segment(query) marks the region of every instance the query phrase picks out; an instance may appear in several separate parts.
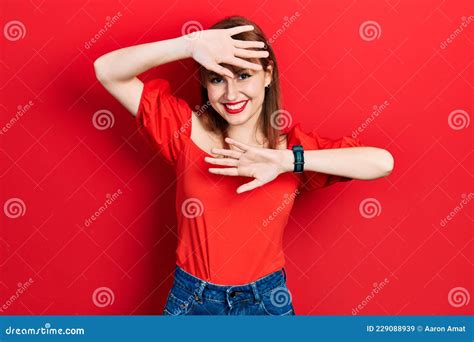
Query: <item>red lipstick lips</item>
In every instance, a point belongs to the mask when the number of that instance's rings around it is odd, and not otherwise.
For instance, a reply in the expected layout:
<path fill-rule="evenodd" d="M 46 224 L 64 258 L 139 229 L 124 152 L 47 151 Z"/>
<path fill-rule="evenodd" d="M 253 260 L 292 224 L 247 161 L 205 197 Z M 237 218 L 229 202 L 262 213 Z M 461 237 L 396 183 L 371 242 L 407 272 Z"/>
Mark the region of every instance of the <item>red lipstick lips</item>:
<path fill-rule="evenodd" d="M 225 109 L 227 113 L 232 114 L 237 114 L 243 111 L 245 108 L 249 100 L 243 100 L 245 101 L 233 102 L 223 103 Z"/>

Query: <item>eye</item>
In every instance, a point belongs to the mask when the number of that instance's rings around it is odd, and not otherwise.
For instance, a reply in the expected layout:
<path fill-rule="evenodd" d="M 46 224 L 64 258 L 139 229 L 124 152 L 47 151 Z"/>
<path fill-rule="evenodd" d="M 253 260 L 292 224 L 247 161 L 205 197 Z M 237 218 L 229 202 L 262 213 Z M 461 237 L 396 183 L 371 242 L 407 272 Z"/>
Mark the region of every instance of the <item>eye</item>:
<path fill-rule="evenodd" d="M 247 73 L 242 73 L 238 76 L 242 79 L 246 79 L 251 77 L 253 75 L 251 75 Z"/>
<path fill-rule="evenodd" d="M 211 77 L 210 80 L 211 83 L 216 84 L 220 83 L 224 80 L 220 77 Z"/>

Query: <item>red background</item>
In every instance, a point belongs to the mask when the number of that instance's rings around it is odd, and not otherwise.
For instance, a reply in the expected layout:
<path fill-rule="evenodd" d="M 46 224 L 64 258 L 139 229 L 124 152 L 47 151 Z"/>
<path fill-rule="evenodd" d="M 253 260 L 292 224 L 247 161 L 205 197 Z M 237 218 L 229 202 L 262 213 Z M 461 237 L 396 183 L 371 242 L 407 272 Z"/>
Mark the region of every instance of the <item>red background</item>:
<path fill-rule="evenodd" d="M 227 15 L 240 14 L 255 20 L 271 37 L 297 11 L 300 15 L 273 43 L 280 66 L 284 105 L 296 122 L 302 122 L 304 129 L 332 138 L 349 135 L 371 115 L 373 106 L 388 101 L 389 105 L 359 136 L 366 145 L 387 149 L 395 156 L 395 169 L 389 177 L 371 181 L 352 181 L 298 196 L 284 237 L 288 283 L 298 315 L 350 314 L 385 277 L 390 282 L 357 313 L 362 315 L 455 314 L 473 313 L 472 301 L 457 308 L 448 302 L 449 290 L 462 286 L 465 296 L 473 293 L 473 269 L 472 202 L 455 215 L 444 228 L 440 223 L 472 189 L 472 124 L 462 129 L 454 129 L 447 123 L 450 112 L 461 109 L 472 115 L 472 66 L 473 22 L 443 49 L 440 44 L 461 25 L 462 17 L 473 13 L 467 1 L 249 1 L 102 1 L 1 1 L 1 27 L 13 20 L 20 20 L 26 29 L 24 38 L 13 41 L 1 36 L 1 127 L 14 117 L 18 106 L 33 102 L 33 106 L 0 137 L 1 207 L 11 198 L 20 198 L 25 204 L 22 217 L 10 218 L 1 210 L 0 306 L 4 304 L 31 277 L 32 285 L 4 309 L 2 314 L 160 314 L 172 282 L 176 236 L 173 173 L 138 133 L 132 116 L 96 81 L 92 62 L 102 54 L 119 48 L 177 36 L 186 22 L 196 20 L 205 28 Z M 168 78 L 176 94 L 196 104 L 198 80 L 192 60 L 187 60 L 160 67 L 142 76 L 142 80 L 157 76 Z M 114 124 L 110 129 L 97 130 L 91 122 L 95 112 L 104 109 L 113 112 Z M 358 32 L 362 22 L 375 20 L 381 27 L 379 39 L 364 41 Z M 88 228 L 83 221 L 92 214 L 119 188 L 123 194 Z M 366 198 L 374 198 L 381 204 L 378 217 L 363 218 L 358 206 Z M 108 287 L 113 293 L 113 304 L 103 307 L 95 306 L 92 296 L 98 287 Z M 121 18 L 88 49 L 84 46 L 105 24 L 106 18 L 121 12 Z"/>

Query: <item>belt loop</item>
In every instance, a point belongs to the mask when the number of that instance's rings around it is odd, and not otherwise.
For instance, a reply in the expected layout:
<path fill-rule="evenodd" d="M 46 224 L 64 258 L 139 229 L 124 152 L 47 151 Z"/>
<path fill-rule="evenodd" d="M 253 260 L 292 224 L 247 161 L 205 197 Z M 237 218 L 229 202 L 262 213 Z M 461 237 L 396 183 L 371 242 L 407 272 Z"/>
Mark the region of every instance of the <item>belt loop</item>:
<path fill-rule="evenodd" d="M 253 282 L 249 285 L 251 285 L 252 289 L 255 299 L 256 303 L 258 304 L 260 302 L 260 298 L 258 289 L 255 282 Z"/>
<path fill-rule="evenodd" d="M 202 304 L 203 303 L 202 298 L 202 293 L 207 283 L 205 281 L 201 281 L 200 285 L 199 286 L 196 290 L 194 294 L 194 297 L 198 303 Z"/>
<path fill-rule="evenodd" d="M 228 314 L 230 315 L 230 311 L 232 308 L 232 303 L 229 299 L 229 295 L 231 291 L 232 287 L 233 286 L 229 286 L 226 290 L 226 301 L 229 308 L 229 310 Z"/>

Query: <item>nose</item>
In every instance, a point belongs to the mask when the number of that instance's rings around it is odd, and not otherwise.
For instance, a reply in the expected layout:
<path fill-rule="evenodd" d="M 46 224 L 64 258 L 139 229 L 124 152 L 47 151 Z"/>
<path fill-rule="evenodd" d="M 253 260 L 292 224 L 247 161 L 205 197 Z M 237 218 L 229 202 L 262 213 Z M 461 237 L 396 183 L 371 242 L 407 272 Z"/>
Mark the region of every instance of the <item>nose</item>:
<path fill-rule="evenodd" d="M 226 100 L 230 102 L 235 100 L 239 97 L 237 97 L 238 92 L 238 88 L 236 84 L 234 79 L 227 79 L 226 86 L 226 92 L 225 96 Z"/>

